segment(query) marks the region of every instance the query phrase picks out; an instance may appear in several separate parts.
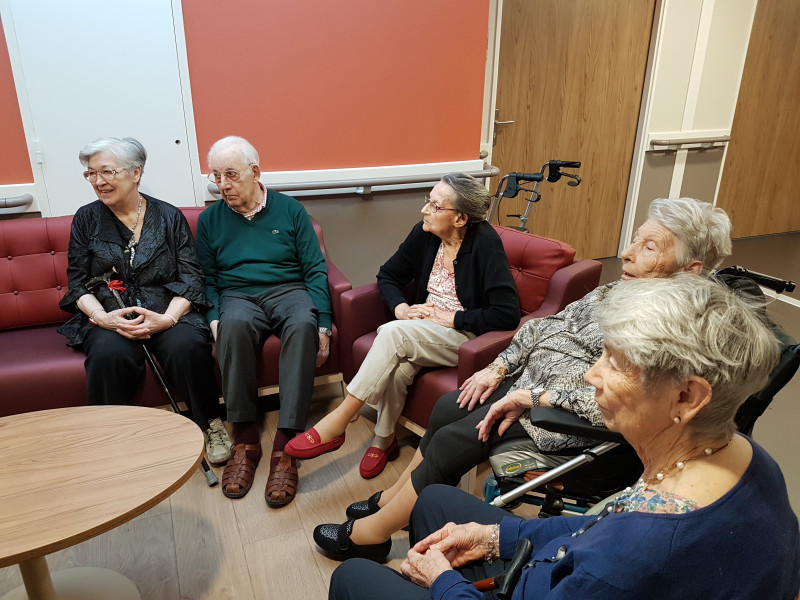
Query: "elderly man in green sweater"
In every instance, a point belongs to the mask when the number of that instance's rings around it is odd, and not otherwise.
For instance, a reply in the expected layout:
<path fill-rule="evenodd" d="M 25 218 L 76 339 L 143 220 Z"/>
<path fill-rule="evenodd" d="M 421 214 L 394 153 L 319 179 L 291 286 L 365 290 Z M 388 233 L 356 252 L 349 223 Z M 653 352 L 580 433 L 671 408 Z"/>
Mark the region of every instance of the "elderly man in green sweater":
<path fill-rule="evenodd" d="M 206 315 L 216 342 L 228 419 L 234 426 L 232 453 L 223 471 L 222 490 L 226 497 L 239 498 L 249 491 L 262 453 L 257 422 L 256 352 L 272 333 L 280 338 L 279 383 L 281 394 L 280 416 L 270 459 L 270 471 L 265 493 L 268 507 L 281 507 L 291 502 L 297 490 L 298 476 L 295 460 L 282 452 L 286 443 L 305 429 L 313 388 L 314 369 L 327 359 L 331 332 L 331 304 L 328 291 L 326 265 L 310 220 L 303 206 L 293 198 L 267 189 L 261 184 L 258 153 L 246 139 L 230 136 L 217 141 L 208 153 L 209 178 L 218 184 L 223 199 L 201 213 L 198 220 L 196 250 L 205 275 L 206 293 L 215 306 Z"/>

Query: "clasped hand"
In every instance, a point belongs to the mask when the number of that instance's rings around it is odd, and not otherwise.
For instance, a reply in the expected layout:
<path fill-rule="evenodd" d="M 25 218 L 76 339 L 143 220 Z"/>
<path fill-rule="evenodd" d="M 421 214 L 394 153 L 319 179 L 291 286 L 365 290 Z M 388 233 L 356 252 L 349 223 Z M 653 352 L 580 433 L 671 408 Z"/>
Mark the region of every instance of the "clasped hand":
<path fill-rule="evenodd" d="M 409 305 L 404 303 L 399 305 L 395 309 L 395 315 L 397 319 L 403 320 L 426 319 L 445 327 L 454 328 L 454 323 L 455 311 L 446 311 L 438 308 L 431 303 Z"/>
<path fill-rule="evenodd" d="M 451 522 L 415 544 L 409 551 L 406 558 L 401 565 L 401 572 L 416 584 L 429 588 L 437 577 L 448 570 L 485 558 L 485 544 L 491 534 L 492 526 L 475 523 L 461 524 L 457 525 Z"/>
<path fill-rule="evenodd" d="M 152 335 L 169 328 L 174 324 L 172 319 L 165 315 L 142 307 L 126 307 L 106 313 L 101 319 L 96 320 L 99 325 L 107 329 L 114 330 L 123 337 L 133 340 L 149 339 Z M 129 318 L 129 314 L 135 317 Z"/>

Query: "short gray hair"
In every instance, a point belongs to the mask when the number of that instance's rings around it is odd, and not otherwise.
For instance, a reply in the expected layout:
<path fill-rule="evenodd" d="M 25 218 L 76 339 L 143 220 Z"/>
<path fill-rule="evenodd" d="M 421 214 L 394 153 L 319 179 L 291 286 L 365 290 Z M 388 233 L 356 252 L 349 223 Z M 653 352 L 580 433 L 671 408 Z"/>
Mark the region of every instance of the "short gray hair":
<path fill-rule="evenodd" d="M 239 151 L 242 159 L 248 166 L 259 165 L 259 156 L 257 151 L 253 145 L 244 138 L 237 136 L 228 136 L 219 140 L 212 145 L 207 156 L 207 162 L 210 166 L 213 155 L 216 151 L 232 147 Z"/>
<path fill-rule="evenodd" d="M 605 345 L 622 353 L 629 366 L 638 371 L 642 385 L 657 389 L 661 384 L 683 382 L 694 376 L 703 377 L 712 387 L 712 399 L 688 425 L 689 435 L 698 440 L 731 438 L 735 430 L 734 417 L 739 406 L 752 394 L 763 388 L 779 357 L 778 340 L 760 313 L 758 301 L 735 293 L 716 281 L 689 273 L 680 273 L 668 278 L 645 278 L 620 282 L 596 309 L 596 317 L 604 337 Z"/>
<path fill-rule="evenodd" d="M 490 206 L 491 198 L 487 188 L 479 181 L 467 173 L 450 173 L 442 176 L 441 181 L 447 185 L 454 191 L 453 207 L 457 212 L 466 216 L 470 224 L 484 221 Z"/>
<path fill-rule="evenodd" d="M 143 175 L 147 154 L 145 148 L 138 140 L 128 137 L 124 138 L 108 137 L 104 137 L 95 140 L 84 147 L 79 153 L 79 160 L 84 167 L 88 168 L 89 160 L 95 155 L 102 152 L 108 152 L 114 156 L 118 161 L 121 167 L 128 171 L 132 171 L 136 168 L 140 168 Z"/>
<path fill-rule="evenodd" d="M 708 203 L 690 198 L 667 199 L 659 198 L 652 202 L 648 211 L 648 217 L 668 229 L 676 236 L 678 243 L 676 247 L 676 267 L 681 268 L 695 261 L 702 261 L 704 271 L 715 269 L 732 251 L 730 238 L 731 222 L 725 211 Z"/>

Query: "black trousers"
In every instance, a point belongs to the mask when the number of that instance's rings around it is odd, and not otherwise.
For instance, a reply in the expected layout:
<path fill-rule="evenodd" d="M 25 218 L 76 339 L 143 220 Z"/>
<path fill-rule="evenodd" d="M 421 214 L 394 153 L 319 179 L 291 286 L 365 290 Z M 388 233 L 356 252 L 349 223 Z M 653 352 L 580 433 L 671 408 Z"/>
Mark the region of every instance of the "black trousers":
<path fill-rule="evenodd" d="M 438 530 L 448 522 L 462 523 L 475 522 L 483 524 L 498 523 L 509 514 L 501 509 L 491 506 L 459 489 L 448 486 L 432 485 L 422 492 L 411 514 L 409 537 L 411 546 L 428 535 Z M 330 581 L 329 600 L 366 600 L 370 599 L 401 600 L 429 600 L 431 596 L 429 590 L 413 583 L 394 570 L 363 559 L 351 559 L 346 561 L 335 570 Z M 484 562 L 468 565 L 459 569 L 466 579 L 472 582 L 499 575 L 508 567 L 504 560 L 495 560 L 491 565 Z M 485 598 L 496 598 L 495 593 L 485 593 Z"/>
<path fill-rule="evenodd" d="M 303 284 L 287 284 L 272 288 L 269 292 L 258 295 L 250 295 L 234 292 L 223 292 L 220 301 L 220 318 L 217 336 L 217 351 L 222 377 L 222 389 L 226 404 L 228 421 L 236 423 L 253 423 L 257 417 L 257 354 L 269 335 L 276 334 L 281 342 L 279 362 L 280 410 L 278 427 L 303 431 L 305 427 L 311 402 L 316 358 L 319 345 L 317 310 Z"/>
<path fill-rule="evenodd" d="M 461 477 L 471 469 L 488 459 L 494 446 L 504 440 L 530 437 L 519 422 L 513 423 L 501 438 L 497 433 L 497 425 L 494 426 L 487 442 L 478 441 L 476 425 L 484 418 L 490 406 L 504 397 L 515 381 L 510 379 L 500 386 L 487 400 L 484 404 L 469 411 L 465 408 L 460 408 L 456 401 L 460 392 L 456 390 L 442 396 L 437 402 L 432 412 L 428 428 L 418 447 L 424 459 L 411 474 L 411 481 L 418 496 L 426 486 L 436 483 L 451 485 L 457 485 Z"/>
<path fill-rule="evenodd" d="M 113 331 L 97 327 L 91 329 L 81 346 L 86 354 L 85 366 L 87 378 L 87 401 L 89 405 L 129 404 L 136 394 L 145 374 L 146 361 L 142 344 L 146 345 L 162 367 L 166 381 L 189 406 L 193 420 L 203 430 L 208 429 L 208 421 L 219 416 L 220 412 L 215 375 L 215 367 L 211 346 L 206 333 L 189 324 L 179 323 L 173 327 L 163 331 L 143 342 L 130 340 Z M 165 404 L 169 401 L 164 397 Z"/>

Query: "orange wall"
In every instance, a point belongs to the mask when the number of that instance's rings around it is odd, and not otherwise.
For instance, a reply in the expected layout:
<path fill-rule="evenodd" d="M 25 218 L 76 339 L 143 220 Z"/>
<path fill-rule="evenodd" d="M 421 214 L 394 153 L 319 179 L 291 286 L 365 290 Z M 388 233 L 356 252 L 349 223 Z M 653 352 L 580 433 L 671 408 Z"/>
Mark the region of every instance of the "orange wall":
<path fill-rule="evenodd" d="M 478 159 L 488 23 L 488 0 L 323 0 L 312 1 L 264 0 L 194 0 L 182 3 L 196 128 L 202 168 L 210 145 L 222 136 L 234 134 L 248 138 L 260 152 L 262 170 L 298 170 L 392 165 Z"/>
<path fill-rule="evenodd" d="M 0 184 L 9 184 L 32 183 L 33 178 L 26 141 L 24 134 L 8 50 L 1 20 L 0 22 L 0 130 L 2 134 L 0 142 Z"/>

